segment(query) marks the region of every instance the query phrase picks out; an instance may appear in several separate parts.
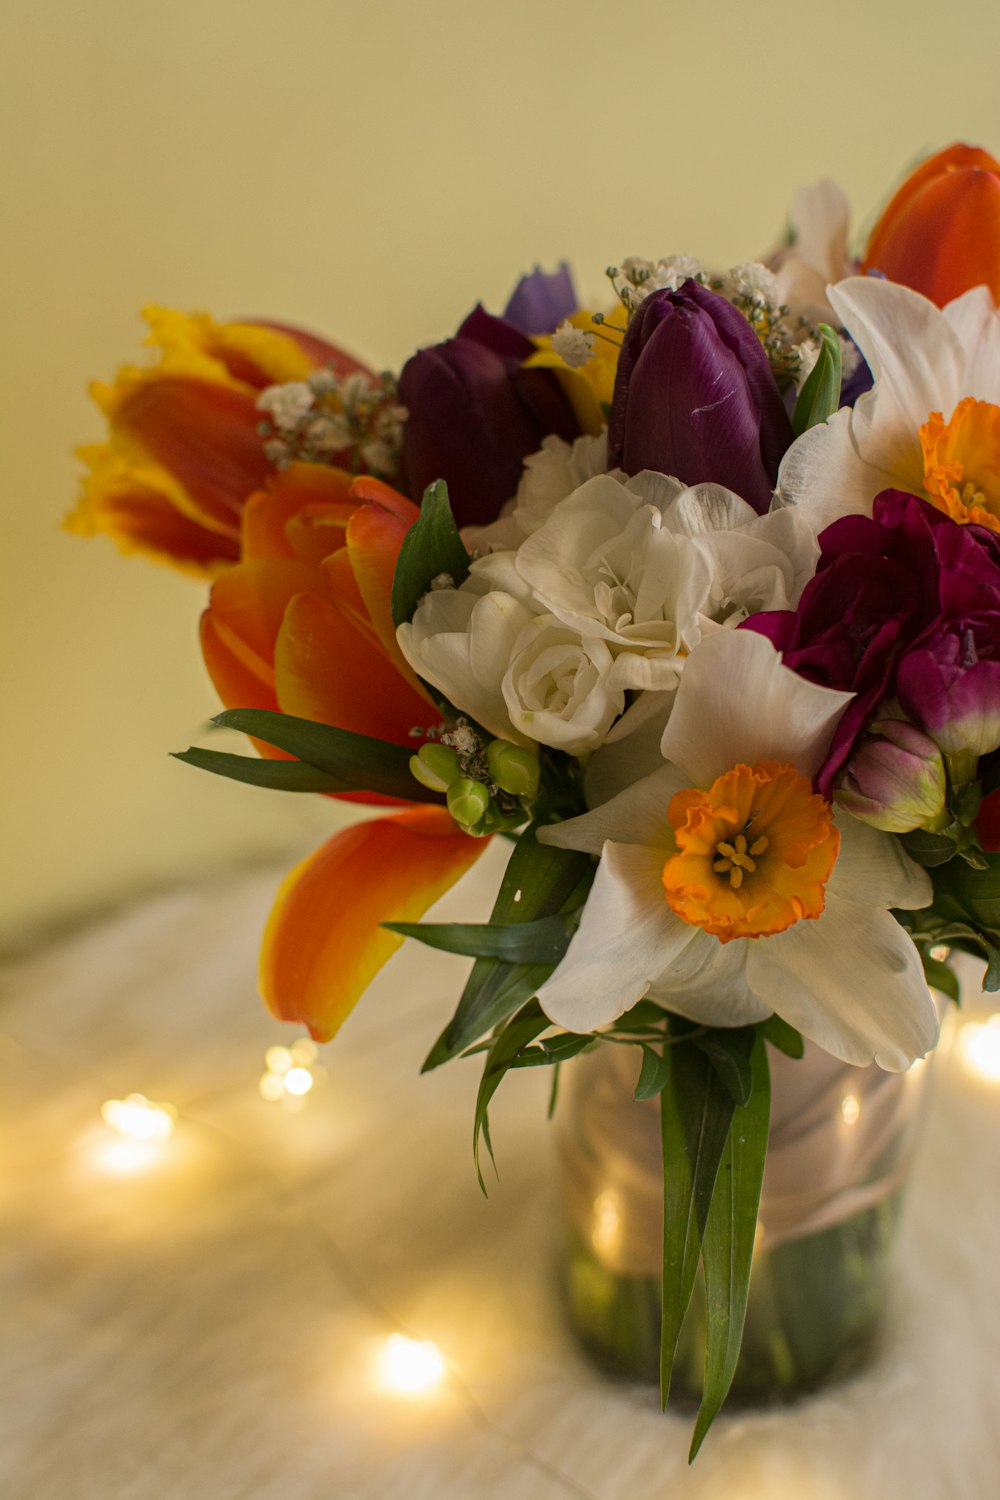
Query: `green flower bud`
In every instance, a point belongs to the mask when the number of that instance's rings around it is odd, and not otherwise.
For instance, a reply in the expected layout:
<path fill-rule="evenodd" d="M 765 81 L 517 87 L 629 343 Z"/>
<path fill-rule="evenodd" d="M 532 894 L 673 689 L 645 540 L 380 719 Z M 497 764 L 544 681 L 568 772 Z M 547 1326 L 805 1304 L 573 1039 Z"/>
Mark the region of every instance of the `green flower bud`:
<path fill-rule="evenodd" d="M 501 739 L 495 739 L 486 748 L 487 762 L 491 777 L 503 791 L 518 797 L 533 797 L 538 791 L 540 772 L 539 760 L 531 750 L 523 748 Z"/>
<path fill-rule="evenodd" d="M 483 784 L 468 777 L 460 777 L 449 786 L 447 793 L 447 803 L 450 814 L 461 827 L 474 831 L 484 818 L 490 804 L 489 792 Z"/>
<path fill-rule="evenodd" d="M 423 785 L 429 789 L 438 792 L 446 792 L 451 784 L 461 776 L 461 769 L 458 757 L 454 750 L 446 746 L 433 742 L 428 742 L 421 747 L 417 754 L 411 757 L 409 762 L 411 773 Z"/>

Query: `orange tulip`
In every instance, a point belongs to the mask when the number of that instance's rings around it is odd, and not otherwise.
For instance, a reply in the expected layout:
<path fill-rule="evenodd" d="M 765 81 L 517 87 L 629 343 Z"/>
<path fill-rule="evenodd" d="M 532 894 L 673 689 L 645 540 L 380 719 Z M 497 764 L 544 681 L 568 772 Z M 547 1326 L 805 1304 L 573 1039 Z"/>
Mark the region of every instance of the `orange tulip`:
<path fill-rule="evenodd" d="M 336 835 L 290 873 L 281 886 L 263 937 L 258 984 L 266 1004 L 278 1018 L 305 1024 L 315 1040 L 330 1040 L 376 973 L 401 944 L 403 938 L 384 929 L 384 921 L 415 921 L 478 859 L 486 843 L 460 832 L 444 808 L 423 806 L 405 809 L 353 826 Z"/>
<path fill-rule="evenodd" d="M 929 158 L 911 174 L 892 199 L 870 238 L 861 267 L 863 272 L 875 271 L 920 292 L 941 307 L 973 286 L 985 284 L 1000 303 L 1000 162 L 980 148 L 956 144 Z"/>
<path fill-rule="evenodd" d="M 241 515 L 248 496 L 261 488 L 274 469 L 265 455 L 256 400 L 268 385 L 301 380 L 327 364 L 340 376 L 365 369 L 352 358 L 312 335 L 279 324 L 259 322 L 218 323 L 208 316 L 153 307 L 144 311 L 151 330 L 148 342 L 159 349 L 159 362 L 146 368 L 126 366 L 111 385 L 95 382 L 90 390 L 111 425 L 109 441 L 80 450 L 88 469 L 77 510 L 66 521 L 69 529 L 80 534 L 109 533 L 123 550 L 143 552 L 203 577 L 213 577 L 239 559 Z"/>
<path fill-rule="evenodd" d="M 268 708 L 402 744 L 411 742 L 410 730 L 438 723 L 440 715 L 397 647 L 391 612 L 392 579 L 402 539 L 418 514 L 417 506 L 378 480 L 319 465 L 293 464 L 247 501 L 242 518 L 242 560 L 216 580 L 201 625 L 202 652 L 214 684 L 226 707 Z"/>

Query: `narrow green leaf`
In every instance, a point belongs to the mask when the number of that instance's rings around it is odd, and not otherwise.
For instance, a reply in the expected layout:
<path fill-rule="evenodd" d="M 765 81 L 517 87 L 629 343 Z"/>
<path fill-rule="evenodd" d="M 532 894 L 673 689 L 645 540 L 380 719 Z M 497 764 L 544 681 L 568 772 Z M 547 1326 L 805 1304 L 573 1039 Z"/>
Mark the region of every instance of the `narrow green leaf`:
<path fill-rule="evenodd" d="M 404 537 L 394 573 L 391 601 L 393 619 L 395 626 L 410 621 L 420 599 L 429 589 L 433 580 L 442 575 L 450 576 L 457 588 L 468 575 L 470 560 L 452 515 L 446 482 L 437 480 L 425 490 L 418 519 Z"/>
<path fill-rule="evenodd" d="M 647 1043 L 642 1043 L 642 1061 L 639 1078 L 636 1087 L 634 1096 L 637 1101 L 649 1099 L 662 1092 L 668 1081 L 669 1071 L 661 1053 Z"/>
<path fill-rule="evenodd" d="M 348 783 L 342 779 L 298 760 L 269 760 L 191 747 L 186 751 L 172 753 L 172 757 L 184 763 L 230 779 L 275 790 L 309 793 L 339 793 L 358 790 L 357 785 Z"/>
<path fill-rule="evenodd" d="M 323 724 L 267 710 L 233 709 L 221 713 L 212 720 L 215 725 L 240 731 L 285 751 L 316 770 L 322 771 L 344 783 L 344 789 L 372 791 L 410 801 L 429 801 L 441 804 L 442 797 L 419 784 L 408 770 L 412 749 Z"/>
<path fill-rule="evenodd" d="M 575 907 L 582 903 L 581 883 L 592 877 L 592 865 L 587 855 L 538 843 L 535 824 L 523 832 L 510 857 L 491 916 L 491 924 L 526 923 L 563 911 L 571 901 Z M 551 972 L 552 964 L 521 963 L 511 964 L 488 956 L 476 960 L 454 1015 L 426 1059 L 422 1071 L 428 1071 L 453 1058 L 508 1017 L 530 997 Z"/>
<path fill-rule="evenodd" d="M 758 1024 L 758 1029 L 767 1041 L 790 1058 L 799 1059 L 804 1055 L 804 1043 L 801 1035 L 794 1027 L 775 1014 Z"/>
<path fill-rule="evenodd" d="M 744 1105 L 749 1098 L 752 1080 L 750 1059 L 755 1039 L 755 1027 L 749 1026 L 730 1029 L 713 1028 L 692 1036 L 692 1041 L 705 1053 L 736 1105 Z"/>
<path fill-rule="evenodd" d="M 756 1036 L 752 1056 L 752 1087 L 748 1102 L 734 1112 L 723 1150 L 702 1249 L 706 1290 L 707 1352 L 704 1390 L 689 1453 L 689 1461 L 693 1461 L 731 1386 L 742 1341 L 761 1189 L 767 1147 L 770 1106 L 770 1078 L 764 1037 Z"/>
<path fill-rule="evenodd" d="M 838 408 L 840 403 L 842 363 L 840 343 L 835 331 L 827 324 L 820 324 L 819 329 L 822 339 L 822 346 L 816 363 L 800 390 L 792 416 L 792 427 L 796 438 L 812 427 L 826 421 Z"/>
<path fill-rule="evenodd" d="M 383 923 L 384 927 L 401 935 L 414 938 L 433 948 L 467 956 L 498 958 L 508 963 L 557 964 L 564 954 L 575 923 L 575 915 L 557 914 L 521 924 L 397 923 Z"/>
<path fill-rule="evenodd" d="M 478 1181 L 485 1196 L 486 1190 L 480 1163 L 479 1146 L 481 1133 L 486 1140 L 491 1157 L 493 1153 L 488 1139 L 488 1107 L 501 1081 L 513 1064 L 519 1052 L 551 1024 L 535 1001 L 531 1001 L 506 1024 L 494 1040 L 487 1054 L 475 1108 L 473 1149 Z"/>
<path fill-rule="evenodd" d="M 660 1380 L 662 1404 L 666 1406 L 675 1354 L 683 1320 L 691 1298 L 715 1181 L 734 1108 L 733 1100 L 704 1051 L 685 1041 L 663 1048 L 667 1077 L 661 1098 L 664 1187 L 664 1220 Z"/>

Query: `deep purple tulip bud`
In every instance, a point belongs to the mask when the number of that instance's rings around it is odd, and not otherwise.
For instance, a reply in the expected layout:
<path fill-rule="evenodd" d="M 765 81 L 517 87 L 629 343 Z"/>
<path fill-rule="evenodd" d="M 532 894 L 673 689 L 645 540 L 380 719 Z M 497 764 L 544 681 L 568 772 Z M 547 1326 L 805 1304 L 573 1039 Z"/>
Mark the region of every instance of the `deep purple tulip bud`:
<path fill-rule="evenodd" d="M 859 820 L 885 832 L 902 833 L 918 828 L 937 830 L 947 823 L 945 770 L 941 754 L 934 742 L 911 724 L 894 719 L 872 724 L 871 734 L 861 737 L 838 782 L 834 800 Z"/>
<path fill-rule="evenodd" d="M 418 503 L 427 485 L 439 479 L 447 481 L 453 512 L 459 525 L 490 523 L 516 491 L 525 457 L 539 449 L 543 438 L 552 433 L 570 441 L 579 434 L 579 424 L 553 370 L 523 368 L 523 361 L 534 352 L 534 344 L 511 323 L 477 308 L 464 322 L 455 337 L 418 352 L 405 364 L 399 380 L 399 399 L 409 413 L 403 427 L 402 467 L 407 491 Z"/>
<path fill-rule="evenodd" d="M 903 659 L 897 671 L 896 692 L 905 711 L 924 729 L 944 754 L 953 780 L 959 784 L 974 780 L 978 758 L 1000 747 L 1000 659 L 1000 616 L 990 616 L 973 624 L 942 626 Z"/>
<path fill-rule="evenodd" d="M 713 481 L 734 490 L 761 514 L 768 510 L 780 461 L 793 439 L 792 427 L 766 355 L 750 324 L 729 302 L 689 278 L 677 292 L 661 291 L 646 296 L 632 318 L 621 349 L 609 423 L 609 467 L 621 467 L 630 475 L 647 468 L 673 476 L 688 485 Z"/>

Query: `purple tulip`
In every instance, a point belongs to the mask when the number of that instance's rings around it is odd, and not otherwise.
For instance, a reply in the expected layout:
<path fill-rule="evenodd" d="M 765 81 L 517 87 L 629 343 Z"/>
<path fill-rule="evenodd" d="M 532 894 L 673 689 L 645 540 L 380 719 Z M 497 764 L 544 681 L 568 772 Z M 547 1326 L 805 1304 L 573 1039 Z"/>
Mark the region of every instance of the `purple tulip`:
<path fill-rule="evenodd" d="M 579 305 L 568 262 L 561 262 L 555 272 L 544 272 L 537 266 L 519 281 L 504 310 L 504 318 L 526 335 L 542 335 L 552 333 L 577 310 Z"/>
<path fill-rule="evenodd" d="M 661 291 L 646 296 L 632 318 L 621 349 L 609 423 L 609 466 L 622 468 L 631 475 L 647 468 L 671 475 L 689 485 L 712 481 L 730 488 L 763 514 L 768 509 L 780 461 L 793 439 L 790 421 L 763 348 L 746 319 L 726 300 L 689 278 L 677 292 Z"/>
<path fill-rule="evenodd" d="M 427 485 L 441 478 L 448 483 L 453 512 L 459 525 L 486 524 L 496 518 L 503 504 L 515 494 L 525 457 L 538 450 L 544 437 L 553 433 L 570 441 L 579 434 L 579 424 L 553 370 L 523 368 L 523 361 L 535 351 L 532 341 L 508 320 L 495 317 L 477 306 L 452 339 L 419 351 L 404 365 L 399 384 L 400 400 L 409 413 L 403 427 L 402 469 L 407 490 L 418 503 Z"/>
<path fill-rule="evenodd" d="M 884 832 L 902 833 L 918 828 L 939 829 L 947 822 L 946 801 L 946 776 L 941 754 L 934 742 L 913 725 L 897 720 L 873 722 L 870 733 L 859 740 L 837 784 L 836 801 L 855 817 Z"/>

